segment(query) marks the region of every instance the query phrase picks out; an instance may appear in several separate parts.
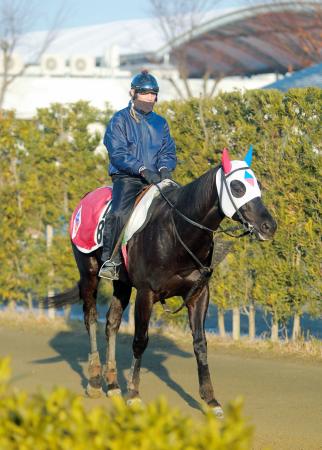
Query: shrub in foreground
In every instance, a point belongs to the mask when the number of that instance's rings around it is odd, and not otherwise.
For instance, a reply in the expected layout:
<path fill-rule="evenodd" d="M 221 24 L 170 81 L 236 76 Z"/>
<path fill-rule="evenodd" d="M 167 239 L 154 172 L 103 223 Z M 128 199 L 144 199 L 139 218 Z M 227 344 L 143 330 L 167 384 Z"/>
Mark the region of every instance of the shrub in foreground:
<path fill-rule="evenodd" d="M 49 394 L 28 395 L 27 393 L 9 388 L 10 369 L 9 358 L 0 360 L 0 449 L 38 450 L 47 449 L 75 449 L 79 450 L 100 449 L 122 450 L 126 449 L 181 450 L 203 449 L 220 450 L 242 450 L 251 448 L 252 428 L 245 424 L 241 416 L 241 401 L 237 400 L 228 406 L 225 421 L 218 421 L 209 411 L 198 421 L 184 415 L 176 409 L 169 407 L 164 399 L 160 399 L 144 407 L 138 406 L 127 406 L 123 399 L 114 399 L 111 408 L 94 407 L 89 411 L 85 410 L 82 399 L 63 388 L 56 388 Z"/>

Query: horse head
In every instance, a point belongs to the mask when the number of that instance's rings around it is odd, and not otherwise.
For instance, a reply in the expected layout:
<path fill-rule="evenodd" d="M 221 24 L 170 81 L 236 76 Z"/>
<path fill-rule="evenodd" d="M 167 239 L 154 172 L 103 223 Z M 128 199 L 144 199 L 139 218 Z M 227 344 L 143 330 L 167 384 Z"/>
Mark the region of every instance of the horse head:
<path fill-rule="evenodd" d="M 261 189 L 254 173 L 250 167 L 252 160 L 252 145 L 248 151 L 243 161 L 237 160 L 230 160 L 228 150 L 224 149 L 222 156 L 222 165 L 217 172 L 216 177 L 216 184 L 219 197 L 219 202 L 221 210 L 226 216 L 242 223 L 245 229 L 253 232 L 259 240 L 267 240 L 272 238 L 277 228 L 277 224 L 263 203 L 261 197 Z"/>

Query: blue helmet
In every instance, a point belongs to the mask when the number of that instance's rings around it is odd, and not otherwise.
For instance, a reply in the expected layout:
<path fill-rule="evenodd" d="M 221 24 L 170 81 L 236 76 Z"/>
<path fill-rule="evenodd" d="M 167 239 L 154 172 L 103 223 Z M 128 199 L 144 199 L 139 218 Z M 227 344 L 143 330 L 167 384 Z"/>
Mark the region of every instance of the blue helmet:
<path fill-rule="evenodd" d="M 131 89 L 134 89 L 135 93 L 153 93 L 157 95 L 159 91 L 159 87 L 156 78 L 150 74 L 149 74 L 147 70 L 143 70 L 142 72 L 134 76 L 134 77 L 131 82 Z"/>

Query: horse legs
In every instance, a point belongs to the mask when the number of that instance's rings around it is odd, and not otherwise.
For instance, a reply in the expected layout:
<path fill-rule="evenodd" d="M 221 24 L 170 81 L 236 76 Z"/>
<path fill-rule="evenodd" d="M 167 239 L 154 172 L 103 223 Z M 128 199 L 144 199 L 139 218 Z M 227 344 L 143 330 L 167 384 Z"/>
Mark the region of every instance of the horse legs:
<path fill-rule="evenodd" d="M 219 403 L 215 398 L 212 384 L 207 359 L 207 344 L 204 325 L 209 302 L 209 289 L 207 285 L 197 297 L 191 300 L 187 307 L 188 310 L 190 326 L 192 331 L 194 352 L 196 357 L 198 368 L 199 388 L 200 396 L 209 406 L 213 408 L 214 414 L 218 417 L 223 417 L 223 412 Z"/>
<path fill-rule="evenodd" d="M 86 390 L 89 397 L 96 398 L 100 397 L 102 393 L 101 366 L 97 345 L 96 337 L 97 329 L 97 318 L 96 301 L 99 279 L 97 275 L 98 271 L 98 264 L 95 257 L 86 255 L 87 256 L 75 254 L 77 248 L 74 252 L 81 276 L 80 281 L 80 296 L 83 301 L 84 322 L 90 339 L 90 350 L 88 362 L 88 371 L 89 381 Z"/>
<path fill-rule="evenodd" d="M 128 391 L 128 404 L 130 404 L 137 400 L 140 400 L 139 393 L 140 371 L 141 361 L 142 355 L 146 348 L 148 343 L 148 330 L 149 322 L 152 311 L 154 300 L 154 293 L 151 291 L 138 291 L 135 306 L 135 332 L 133 342 L 133 357 L 127 385 Z"/>
<path fill-rule="evenodd" d="M 114 289 L 112 301 L 106 317 L 106 337 L 107 341 L 106 364 L 106 368 L 104 372 L 104 377 L 108 387 L 107 396 L 120 395 L 121 391 L 117 379 L 117 372 L 115 355 L 116 337 L 121 321 L 123 313 L 129 302 L 132 286 L 119 281 L 114 281 L 113 283 Z"/>

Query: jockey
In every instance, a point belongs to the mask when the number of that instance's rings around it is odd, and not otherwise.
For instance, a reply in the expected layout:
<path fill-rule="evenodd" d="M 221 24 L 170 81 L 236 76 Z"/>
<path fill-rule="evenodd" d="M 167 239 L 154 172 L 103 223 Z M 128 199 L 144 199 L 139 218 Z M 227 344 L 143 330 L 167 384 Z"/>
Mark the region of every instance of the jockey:
<path fill-rule="evenodd" d="M 107 148 L 110 162 L 109 170 L 113 183 L 113 193 L 111 209 L 106 217 L 103 241 L 102 264 L 99 276 L 117 281 L 119 269 L 122 262 L 120 249 L 114 250 L 123 228 L 126 223 L 133 208 L 136 197 L 145 186 L 159 182 L 164 179 L 171 179 L 171 172 L 175 169 L 176 163 L 175 143 L 170 134 L 167 120 L 152 111 L 157 100 L 159 88 L 156 78 L 146 71 L 143 71 L 132 78 L 130 94 L 131 98 L 128 106 L 114 114 L 107 127 L 104 138 L 104 143 Z"/>

